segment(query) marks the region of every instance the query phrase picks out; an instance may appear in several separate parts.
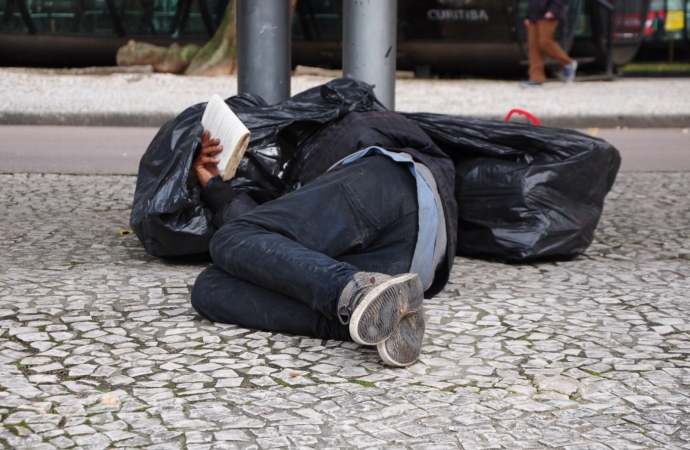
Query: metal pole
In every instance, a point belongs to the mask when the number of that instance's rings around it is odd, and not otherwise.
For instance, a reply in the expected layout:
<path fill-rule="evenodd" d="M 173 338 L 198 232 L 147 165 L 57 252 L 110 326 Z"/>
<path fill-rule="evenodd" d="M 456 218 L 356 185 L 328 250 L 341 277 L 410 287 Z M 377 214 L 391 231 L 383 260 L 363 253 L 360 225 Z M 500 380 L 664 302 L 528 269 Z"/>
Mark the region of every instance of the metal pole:
<path fill-rule="evenodd" d="M 237 59 L 238 93 L 253 93 L 259 95 L 269 104 L 276 104 L 290 97 L 291 57 L 290 10 L 290 0 L 237 0 Z"/>
<path fill-rule="evenodd" d="M 343 72 L 345 77 L 354 78 L 375 85 L 374 92 L 381 103 L 390 110 L 394 110 L 395 104 L 396 37 L 397 25 L 397 0 L 345 0 L 343 6 Z"/>

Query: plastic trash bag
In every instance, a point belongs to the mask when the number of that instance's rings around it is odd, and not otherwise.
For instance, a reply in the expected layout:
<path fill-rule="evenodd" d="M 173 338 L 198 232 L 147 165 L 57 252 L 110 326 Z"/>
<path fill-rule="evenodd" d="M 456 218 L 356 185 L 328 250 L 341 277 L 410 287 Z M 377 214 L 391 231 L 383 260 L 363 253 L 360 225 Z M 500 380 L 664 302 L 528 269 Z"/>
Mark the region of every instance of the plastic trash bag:
<path fill-rule="evenodd" d="M 541 258 L 571 258 L 583 252 L 590 244 L 602 212 L 605 195 L 612 188 L 621 160 L 618 151 L 605 141 L 573 131 L 529 125 L 425 113 L 402 114 L 417 123 L 456 164 L 455 196 L 458 203 L 458 254 L 511 262 L 521 262 Z M 252 132 L 250 144 L 234 178 L 229 182 L 237 191 L 245 192 L 259 205 L 300 187 L 300 174 L 314 151 L 328 151 L 319 146 L 320 139 L 332 126 L 352 111 L 384 110 L 373 95 L 371 86 L 351 79 L 339 79 L 301 93 L 278 105 L 270 106 L 254 94 L 231 97 L 225 101 Z M 206 103 L 192 106 L 162 127 L 142 157 L 130 221 L 133 229 L 148 253 L 159 257 L 189 259 L 208 256 L 208 244 L 216 229 L 212 222 L 213 212 L 200 201 L 200 187 L 190 172 L 202 131 L 200 121 Z"/>
<path fill-rule="evenodd" d="M 456 180 L 455 193 L 459 214 L 457 254 L 479 257 L 508 262 L 523 262 L 540 258 L 570 259 L 585 251 L 590 244 L 603 210 L 604 198 L 613 185 L 621 163 L 619 151 L 604 140 L 570 130 L 433 114 L 405 114 L 422 128 L 456 163 Z"/>
<path fill-rule="evenodd" d="M 259 97 L 251 94 L 231 97 L 225 101 L 252 133 L 248 148 L 231 183 L 239 191 L 244 192 L 260 204 L 280 196 L 299 186 L 294 168 L 306 160 L 319 135 L 329 123 L 334 123 L 351 111 L 383 110 L 373 94 L 371 86 L 353 79 L 339 79 L 303 92 L 277 105 L 269 106 Z M 188 259 L 208 257 L 208 245 L 217 228 L 212 224 L 213 212 L 200 201 L 200 187 L 192 175 L 191 168 L 203 131 L 200 123 L 206 103 L 191 106 L 161 127 L 141 159 L 130 220 L 131 226 L 148 253 L 155 256 Z"/>

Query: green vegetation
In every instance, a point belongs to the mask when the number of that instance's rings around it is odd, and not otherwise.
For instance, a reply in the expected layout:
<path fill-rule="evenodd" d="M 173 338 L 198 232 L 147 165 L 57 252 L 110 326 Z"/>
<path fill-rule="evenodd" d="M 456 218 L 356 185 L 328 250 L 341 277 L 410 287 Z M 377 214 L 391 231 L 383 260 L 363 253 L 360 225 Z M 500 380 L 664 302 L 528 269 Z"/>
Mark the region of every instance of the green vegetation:
<path fill-rule="evenodd" d="M 288 387 L 292 388 L 292 385 L 291 385 L 283 380 L 279 378 L 276 378 L 272 377 L 273 380 L 279 384 L 285 387 Z"/>
<path fill-rule="evenodd" d="M 645 72 L 653 72 L 666 73 L 679 72 L 690 73 L 690 63 L 631 63 L 621 68 L 620 72 L 624 74 L 626 73 Z"/>
<path fill-rule="evenodd" d="M 11 364 L 15 366 L 26 376 L 28 375 L 28 371 L 29 369 L 27 365 L 21 364 L 18 362 L 12 362 Z"/>
<path fill-rule="evenodd" d="M 374 387 L 375 385 L 375 383 L 362 380 L 354 380 L 353 382 L 362 386 L 367 387 Z"/>

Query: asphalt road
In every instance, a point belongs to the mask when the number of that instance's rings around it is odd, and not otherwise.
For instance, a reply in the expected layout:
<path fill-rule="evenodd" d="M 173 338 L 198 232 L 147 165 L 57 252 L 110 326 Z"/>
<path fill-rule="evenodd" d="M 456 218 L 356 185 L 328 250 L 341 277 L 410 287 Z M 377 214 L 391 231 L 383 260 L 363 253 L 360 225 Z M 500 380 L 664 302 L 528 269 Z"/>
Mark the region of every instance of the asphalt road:
<path fill-rule="evenodd" d="M 76 174 L 137 174 L 139 159 L 157 132 L 156 128 L 43 126 L 0 126 L 0 173 L 53 173 Z M 690 134 L 689 129 L 588 129 L 583 131 L 605 139 L 617 147 L 623 156 L 622 171 L 690 171 Z"/>

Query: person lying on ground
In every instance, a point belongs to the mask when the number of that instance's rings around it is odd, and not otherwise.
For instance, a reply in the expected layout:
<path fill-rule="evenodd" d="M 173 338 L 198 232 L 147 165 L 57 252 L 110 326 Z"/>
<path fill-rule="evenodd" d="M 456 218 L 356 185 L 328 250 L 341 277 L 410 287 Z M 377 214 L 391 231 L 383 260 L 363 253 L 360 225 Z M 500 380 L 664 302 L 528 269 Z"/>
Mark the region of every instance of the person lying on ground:
<path fill-rule="evenodd" d="M 365 136 L 374 124 L 391 134 L 422 136 L 425 146 L 431 140 L 415 125 L 398 115 L 378 113 L 352 113 L 330 130 L 323 143 L 330 155 L 319 164 L 330 166 L 334 157 L 347 156 L 324 173 L 292 192 L 225 221 L 211 240 L 210 248 L 213 264 L 199 275 L 192 291 L 192 305 L 201 316 L 211 321 L 234 324 L 244 327 L 325 339 L 352 340 L 363 345 L 375 345 L 384 362 L 396 367 L 414 363 L 420 354 L 425 328 L 423 297 L 437 294 L 447 282 L 455 243 L 453 235 L 456 224 L 447 225 L 448 210 L 456 207 L 441 200 L 436 179 L 441 178 L 447 192 L 448 176 L 435 177 L 431 170 L 410 156 L 422 154 L 416 149 L 402 147 L 380 137 L 369 141 L 390 144 L 388 150 L 378 146 L 362 147 L 361 142 L 349 141 L 345 136 Z M 224 211 L 238 201 L 239 195 L 217 175 L 215 154 L 223 147 L 205 131 L 200 151 L 192 168 L 203 187 L 202 197 L 219 217 L 229 217 Z M 439 149 L 444 169 L 453 168 L 452 163 Z M 420 156 L 435 167 L 436 162 L 427 156 Z"/>

